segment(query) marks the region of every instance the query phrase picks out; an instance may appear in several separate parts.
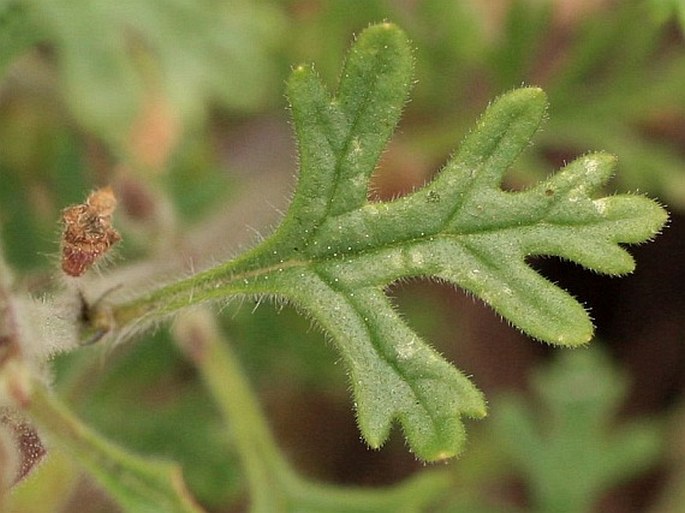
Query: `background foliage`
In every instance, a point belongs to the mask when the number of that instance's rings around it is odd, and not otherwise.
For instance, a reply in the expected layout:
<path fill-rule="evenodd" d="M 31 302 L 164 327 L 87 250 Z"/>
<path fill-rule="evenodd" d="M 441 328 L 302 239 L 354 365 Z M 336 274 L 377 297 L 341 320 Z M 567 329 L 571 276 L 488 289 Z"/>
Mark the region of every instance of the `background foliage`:
<path fill-rule="evenodd" d="M 130 263 L 143 256 L 158 258 L 160 271 L 184 271 L 227 255 L 256 238 L 245 226 L 266 234 L 286 201 L 296 163 L 282 88 L 292 63 L 315 61 L 325 83 L 334 84 L 351 35 L 375 21 L 389 19 L 404 27 L 415 47 L 418 82 L 374 184 L 377 198 L 391 198 L 420 186 L 441 165 L 491 97 L 524 83 L 542 86 L 550 98 L 549 120 L 507 178 L 507 188 L 522 189 L 586 150 L 604 150 L 619 156 L 619 171 L 611 189 L 645 192 L 668 203 L 674 219 L 659 244 L 637 250 L 638 273 L 622 281 L 582 274 L 570 265 L 546 259 L 534 266 L 592 305 L 600 339 L 593 342 L 596 351 L 570 355 L 531 343 L 484 308 L 447 286 L 412 281 L 391 288 L 408 323 L 468 372 L 492 400 L 492 419 L 469 425 L 470 439 L 464 457 L 448 466 L 450 485 L 436 494 L 426 512 L 563 511 L 548 498 L 567 497 L 574 510 L 683 512 L 682 388 L 685 368 L 682 222 L 685 205 L 685 53 L 683 49 L 683 6 L 677 1 L 574 2 L 523 0 L 489 2 L 438 0 L 416 1 L 140 1 L 132 2 L 0 1 L 0 227 L 6 255 L 23 288 L 34 295 L 53 287 L 59 211 L 102 183 L 115 182 L 123 200 L 116 222 L 126 239 L 116 260 Z M 194 372 L 163 329 L 136 344 L 111 350 L 96 346 L 57 361 L 55 385 L 84 419 L 115 441 L 144 453 L 180 461 L 190 487 L 210 511 L 240 511 L 245 484 L 219 415 Z M 381 452 L 370 452 L 360 443 L 349 403 L 344 374 L 323 337 L 290 309 L 246 303 L 225 307 L 220 320 L 263 401 L 281 447 L 302 474 L 337 483 L 386 485 L 422 470 L 395 435 Z M 18 512 L 70 510 L 76 503 L 84 513 L 117 510 L 58 456 L 47 461 L 17 494 Z M 50 506 L 31 503 L 30 497 L 52 497 Z M 92 366 L 104 350 L 106 365 Z M 582 490 L 587 503 L 572 500 Z M 609 470 L 592 474 L 605 461 Z M 633 473 L 611 471 L 629 466 Z"/>

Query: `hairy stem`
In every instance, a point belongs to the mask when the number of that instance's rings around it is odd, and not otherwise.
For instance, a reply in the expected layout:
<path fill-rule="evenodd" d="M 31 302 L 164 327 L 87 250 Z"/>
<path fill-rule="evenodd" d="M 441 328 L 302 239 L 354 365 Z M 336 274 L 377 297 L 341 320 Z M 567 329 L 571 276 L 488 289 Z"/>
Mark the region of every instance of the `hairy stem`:
<path fill-rule="evenodd" d="M 303 260 L 290 256 L 286 260 L 280 256 L 287 253 L 281 233 L 278 231 L 269 238 L 251 250 L 235 259 L 221 264 L 183 279 L 170 283 L 131 300 L 113 304 L 99 304 L 93 305 L 84 330 L 84 339 L 96 332 L 119 331 L 139 322 L 154 321 L 187 307 L 211 301 L 225 299 L 238 294 L 256 294 L 273 293 L 273 288 L 268 280 L 269 276 L 303 264 Z"/>
<path fill-rule="evenodd" d="M 177 311 L 183 308 L 209 301 L 222 299 L 234 294 L 255 292 L 253 286 L 255 279 L 262 275 L 269 273 L 273 269 L 267 268 L 254 270 L 247 267 L 243 258 L 238 261 L 232 261 L 199 273 L 190 277 L 169 284 L 129 301 L 109 306 L 114 329 L 121 329 L 140 320 L 153 320 Z"/>

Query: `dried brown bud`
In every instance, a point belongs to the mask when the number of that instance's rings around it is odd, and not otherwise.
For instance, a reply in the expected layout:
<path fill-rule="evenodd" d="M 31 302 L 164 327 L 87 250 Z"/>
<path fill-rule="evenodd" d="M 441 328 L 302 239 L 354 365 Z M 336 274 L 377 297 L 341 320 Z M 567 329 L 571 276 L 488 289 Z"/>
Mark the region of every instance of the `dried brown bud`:
<path fill-rule="evenodd" d="M 117 201 L 111 187 L 104 187 L 91 193 L 83 204 L 73 205 L 63 210 L 62 217 L 64 228 L 62 236 L 62 269 L 66 274 L 76 277 L 80 276 L 86 271 L 117 242 L 121 239 L 120 235 L 112 226 L 112 215 L 116 207 Z"/>

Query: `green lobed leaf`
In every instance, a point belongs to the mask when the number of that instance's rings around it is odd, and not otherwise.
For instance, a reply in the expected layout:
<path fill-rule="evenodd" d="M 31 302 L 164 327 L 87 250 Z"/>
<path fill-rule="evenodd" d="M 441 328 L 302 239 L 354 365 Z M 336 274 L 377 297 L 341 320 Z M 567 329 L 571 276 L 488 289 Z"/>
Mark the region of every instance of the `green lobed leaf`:
<path fill-rule="evenodd" d="M 643 242 L 658 233 L 668 217 L 664 209 L 646 197 L 622 195 L 593 199 L 592 194 L 608 180 L 615 166 L 615 157 L 601 153 L 585 155 L 538 185 L 519 193 L 501 190 L 504 173 L 526 147 L 546 114 L 546 97 L 539 88 L 529 87 L 511 91 L 491 104 L 456 153 L 429 184 L 398 200 L 376 203 L 367 201 L 368 181 L 400 115 L 410 84 L 412 61 L 410 47 L 402 31 L 388 22 L 367 28 L 356 40 L 345 64 L 338 93 L 331 98 L 311 67 L 301 66 L 295 69 L 287 86 L 300 153 L 300 176 L 292 203 L 281 226 L 271 238 L 238 259 L 114 308 L 114 318 L 120 327 L 141 316 L 163 315 L 194 302 L 221 298 L 231 294 L 273 294 L 291 300 L 329 333 L 348 366 L 361 432 L 372 448 L 385 442 L 394 419 L 400 422 L 411 448 L 421 459 L 434 460 L 458 454 L 464 443 L 462 417 L 484 417 L 485 401 L 466 376 L 449 364 L 405 324 L 384 293 L 384 288 L 400 279 L 419 276 L 445 280 L 471 292 L 529 335 L 552 344 L 574 346 L 588 342 L 594 329 L 585 308 L 570 295 L 538 274 L 525 261 L 535 255 L 555 255 L 601 273 L 622 274 L 633 271 L 634 261 L 619 244 Z"/>
<path fill-rule="evenodd" d="M 395 123 L 408 86 L 411 57 L 403 33 L 388 24 L 372 27 L 362 34 L 350 53 L 338 93 L 331 101 L 310 68 L 297 68 L 288 86 L 301 153 L 301 179 L 279 240 L 296 243 L 303 262 L 281 274 L 275 289 L 305 309 L 332 335 L 349 366 L 361 429 L 370 446 L 377 447 L 386 439 L 393 419 L 400 420 L 412 449 L 422 458 L 435 459 L 457 453 L 464 436 L 459 415 L 479 417 L 485 413 L 483 399 L 471 383 L 424 343 L 398 316 L 383 293 L 383 287 L 398 279 L 413 276 L 430 276 L 444 279 L 476 294 L 517 326 L 538 339 L 564 345 L 585 344 L 592 336 L 592 325 L 583 307 L 571 296 L 536 273 L 524 262 L 527 256 L 543 254 L 563 257 L 600 272 L 616 274 L 632 271 L 633 259 L 616 243 L 641 241 L 654 235 L 665 222 L 665 212 L 653 202 L 642 197 L 622 196 L 592 200 L 589 195 L 609 178 L 616 159 L 604 154 L 588 155 L 570 164 L 561 172 L 528 191 L 513 193 L 499 189 L 503 174 L 529 142 L 545 114 L 546 98 L 538 87 L 512 91 L 492 104 L 463 145 L 432 183 L 407 196 L 386 204 L 366 202 L 366 188 L 380 151 Z M 295 237 L 290 233 L 294 218 L 300 231 Z M 390 59 L 396 66 L 385 67 Z M 345 111 L 338 106 L 354 106 Z M 344 98 L 353 94 L 357 101 Z"/>

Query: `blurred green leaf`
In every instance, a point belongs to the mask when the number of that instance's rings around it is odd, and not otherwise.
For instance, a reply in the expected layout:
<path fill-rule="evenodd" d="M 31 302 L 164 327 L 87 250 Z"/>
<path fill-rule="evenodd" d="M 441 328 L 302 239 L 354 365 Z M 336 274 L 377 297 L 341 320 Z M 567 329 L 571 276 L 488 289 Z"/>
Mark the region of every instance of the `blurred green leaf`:
<path fill-rule="evenodd" d="M 184 220 L 188 222 L 198 222 L 216 210 L 222 202 L 227 202 L 231 200 L 231 195 L 236 193 L 232 178 L 227 170 L 223 168 L 218 161 L 214 149 L 209 142 L 209 134 L 203 134 L 203 137 L 185 141 L 177 157 L 161 180 L 176 208 L 176 213 Z"/>
<path fill-rule="evenodd" d="M 553 10 L 553 3 L 548 1 L 534 2 L 527 0 L 515 0 L 509 3 L 504 24 L 502 30 L 492 48 L 488 63 L 490 72 L 495 75 L 495 79 L 498 89 L 506 89 L 519 86 L 529 74 L 531 65 L 539 58 L 539 53 L 550 26 Z"/>
<path fill-rule="evenodd" d="M 39 42 L 45 37 L 45 33 L 34 22 L 31 17 L 30 7 L 20 1 L 4 0 L 0 4 L 0 76 L 4 74 L 7 67 L 13 60 Z"/>
<path fill-rule="evenodd" d="M 515 468 L 521 471 L 530 491 L 534 510 L 541 513 L 584 513 L 590 510 L 602 493 L 614 486 L 643 472 L 658 461 L 662 450 L 662 426 L 653 419 L 641 419 L 616 425 L 615 416 L 626 394 L 627 380 L 599 348 L 594 348 L 561 353 L 553 363 L 534 376 L 533 386 L 543 408 L 534 408 L 515 398 L 503 399 L 493 406 L 493 428 L 497 442 L 509 456 Z"/>
<path fill-rule="evenodd" d="M 156 0 L 132 1 L 85 0 L 67 1 L 17 0 L 16 4 L 30 15 L 30 23 L 37 26 L 56 50 L 67 100 L 74 114 L 90 129 L 110 140 L 125 142 L 144 102 L 156 96 L 164 98 L 181 120 L 196 119 L 211 101 L 232 109 L 254 109 L 264 104 L 267 97 L 274 94 L 275 72 L 272 54 L 283 28 L 280 10 L 273 4 L 252 2 L 245 0 L 216 1 Z"/>
<path fill-rule="evenodd" d="M 679 23 L 682 32 L 685 34 L 685 3 L 681 0 L 647 0 L 647 3 L 657 21 L 663 23 L 673 18 Z"/>

